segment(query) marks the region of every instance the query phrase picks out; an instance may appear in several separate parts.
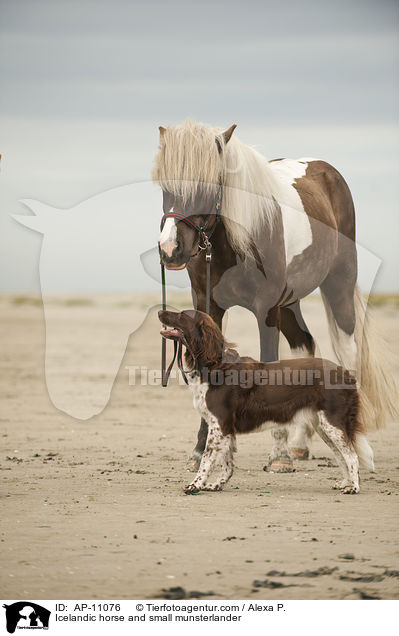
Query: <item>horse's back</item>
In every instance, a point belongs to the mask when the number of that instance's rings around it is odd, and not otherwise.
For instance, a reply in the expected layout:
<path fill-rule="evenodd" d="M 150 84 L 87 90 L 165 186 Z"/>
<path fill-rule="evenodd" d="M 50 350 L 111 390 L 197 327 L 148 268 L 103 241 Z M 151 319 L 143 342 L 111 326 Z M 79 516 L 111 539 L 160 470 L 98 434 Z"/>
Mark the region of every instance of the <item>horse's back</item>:
<path fill-rule="evenodd" d="M 291 187 L 299 196 L 303 209 L 309 217 L 330 227 L 337 230 L 345 236 L 354 240 L 355 236 L 355 217 L 353 200 L 348 186 L 344 178 L 336 168 L 327 162 L 319 159 L 305 157 L 297 159 L 272 159 L 269 164 L 278 180 L 286 190 Z"/>

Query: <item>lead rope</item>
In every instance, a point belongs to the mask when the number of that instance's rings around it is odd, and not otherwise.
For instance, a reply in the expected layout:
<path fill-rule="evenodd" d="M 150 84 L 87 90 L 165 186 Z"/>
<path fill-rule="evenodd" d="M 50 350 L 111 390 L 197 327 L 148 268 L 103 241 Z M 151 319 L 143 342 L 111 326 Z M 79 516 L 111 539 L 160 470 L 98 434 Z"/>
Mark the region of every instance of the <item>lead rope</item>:
<path fill-rule="evenodd" d="M 186 376 L 186 372 L 184 369 L 182 357 L 182 342 L 180 341 L 178 345 L 177 356 L 177 361 L 178 367 L 181 373 L 185 383 L 188 385 L 188 381 Z M 176 345 L 176 340 L 175 343 Z"/>
<path fill-rule="evenodd" d="M 186 384 L 188 384 L 186 373 L 183 366 L 182 355 L 182 343 L 175 340 L 174 343 L 174 352 L 172 360 L 167 369 L 166 366 L 166 339 L 162 337 L 161 350 L 161 382 L 163 387 L 167 386 L 169 377 L 177 356 L 177 363 Z M 161 262 L 161 273 L 162 295 L 162 309 L 166 311 L 166 292 L 165 269 L 164 265 Z M 166 328 L 168 325 L 162 325 Z"/>
<path fill-rule="evenodd" d="M 166 339 L 162 337 L 161 350 L 161 367 L 162 379 L 161 379 L 163 387 L 167 386 L 167 378 L 165 377 L 166 363 Z M 161 275 L 162 297 L 162 310 L 165 311 L 166 309 L 166 297 L 165 274 L 165 269 L 163 264 L 161 263 Z M 165 327 L 167 325 L 162 325 Z"/>
<path fill-rule="evenodd" d="M 212 246 L 208 239 L 206 255 L 206 312 L 209 316 L 210 312 L 210 271 L 212 256 L 211 249 L 212 251 Z"/>
<path fill-rule="evenodd" d="M 179 359 L 178 350 L 181 352 L 181 342 L 178 347 L 177 341 L 174 341 L 174 351 L 173 358 L 167 369 L 166 366 L 166 339 L 162 337 L 161 350 L 161 382 L 163 387 L 167 386 L 169 377 L 177 355 L 178 357 L 178 365 L 179 363 Z M 166 308 L 166 292 L 165 271 L 165 267 L 161 262 L 161 272 L 162 294 L 162 308 L 165 312 Z M 185 381 L 187 384 L 187 380 L 182 369 L 181 370 Z M 166 328 L 168 325 L 162 325 Z M 180 354 L 180 360 L 181 358 L 181 353 Z"/>
<path fill-rule="evenodd" d="M 162 336 L 161 351 L 161 381 L 162 387 L 167 387 L 170 374 L 176 359 L 177 358 L 178 367 L 186 384 L 188 383 L 182 360 L 182 343 L 175 340 L 174 343 L 174 352 L 172 360 L 168 367 L 166 369 L 166 339 Z M 206 313 L 209 314 L 210 308 L 210 271 L 212 256 L 211 252 L 212 246 L 208 239 L 206 258 Z M 166 291 L 165 268 L 162 262 L 161 263 L 162 306 L 162 310 L 166 311 Z M 162 325 L 166 328 L 168 325 Z"/>
<path fill-rule="evenodd" d="M 163 218 L 174 217 L 178 218 L 198 231 L 204 242 L 204 246 L 199 249 L 206 249 L 206 301 L 205 310 L 208 315 L 210 314 L 210 296 L 212 249 L 212 245 L 207 234 L 205 232 L 205 227 L 199 227 L 192 223 L 185 217 L 176 213 L 171 214 L 165 214 Z M 188 383 L 182 360 L 182 343 L 174 340 L 174 354 L 171 362 L 166 370 L 166 339 L 162 337 L 161 352 L 161 382 L 163 387 L 167 386 L 169 377 L 177 356 L 177 363 L 186 384 Z M 216 218 L 215 223 L 209 234 L 210 237 L 215 229 L 218 218 L 221 213 L 223 194 L 222 181 L 219 177 L 219 188 L 218 199 L 216 203 Z M 162 309 L 166 311 L 166 291 L 165 268 L 162 262 L 160 262 L 161 270 L 162 298 Z"/>

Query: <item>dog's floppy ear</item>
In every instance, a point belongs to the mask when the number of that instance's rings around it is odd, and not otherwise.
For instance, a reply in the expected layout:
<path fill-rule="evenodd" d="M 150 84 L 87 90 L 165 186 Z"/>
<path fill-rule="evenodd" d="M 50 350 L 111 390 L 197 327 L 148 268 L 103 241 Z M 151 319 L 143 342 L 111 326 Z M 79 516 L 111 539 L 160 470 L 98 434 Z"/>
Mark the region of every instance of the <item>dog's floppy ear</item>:
<path fill-rule="evenodd" d="M 206 364 L 214 364 L 221 361 L 224 347 L 224 339 L 222 333 L 215 323 L 205 319 L 201 319 L 198 325 L 198 343 L 201 350 L 201 357 Z"/>

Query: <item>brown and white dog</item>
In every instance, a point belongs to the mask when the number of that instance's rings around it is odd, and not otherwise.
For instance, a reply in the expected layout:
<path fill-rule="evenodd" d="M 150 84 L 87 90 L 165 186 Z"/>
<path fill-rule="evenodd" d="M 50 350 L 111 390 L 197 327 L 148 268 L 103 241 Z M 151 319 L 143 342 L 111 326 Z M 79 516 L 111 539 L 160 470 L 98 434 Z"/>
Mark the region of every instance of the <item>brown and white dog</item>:
<path fill-rule="evenodd" d="M 236 434 L 246 433 L 279 425 L 283 426 L 292 425 L 305 417 L 331 449 L 343 473 L 343 481 L 335 485 L 346 494 L 355 494 L 359 492 L 359 461 L 367 469 L 374 470 L 372 450 L 366 439 L 362 422 L 362 399 L 354 377 L 340 366 L 330 361 L 318 358 L 305 358 L 262 363 L 248 357 L 241 357 L 225 340 L 220 330 L 210 316 L 200 311 L 187 310 L 181 312 L 159 311 L 159 320 L 168 327 L 160 330 L 163 337 L 180 341 L 186 346 L 185 360 L 189 370 L 187 376 L 193 396 L 194 406 L 207 423 L 209 428 L 207 443 L 197 475 L 185 488 L 186 494 L 195 494 L 202 490 L 210 491 L 221 490 L 233 474 L 233 454 L 236 449 L 235 442 Z M 221 470 L 219 477 L 210 484 L 208 480 L 211 473 L 218 465 Z"/>

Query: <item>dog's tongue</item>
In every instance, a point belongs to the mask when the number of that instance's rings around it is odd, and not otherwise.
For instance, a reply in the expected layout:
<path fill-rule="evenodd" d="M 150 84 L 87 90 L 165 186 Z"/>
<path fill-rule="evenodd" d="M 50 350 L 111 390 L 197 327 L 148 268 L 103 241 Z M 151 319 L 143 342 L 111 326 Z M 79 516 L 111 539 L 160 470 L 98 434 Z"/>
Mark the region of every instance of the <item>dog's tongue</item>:
<path fill-rule="evenodd" d="M 179 335 L 178 331 L 176 329 L 170 328 L 163 328 L 162 330 L 161 328 L 160 334 L 165 337 L 178 337 Z"/>

